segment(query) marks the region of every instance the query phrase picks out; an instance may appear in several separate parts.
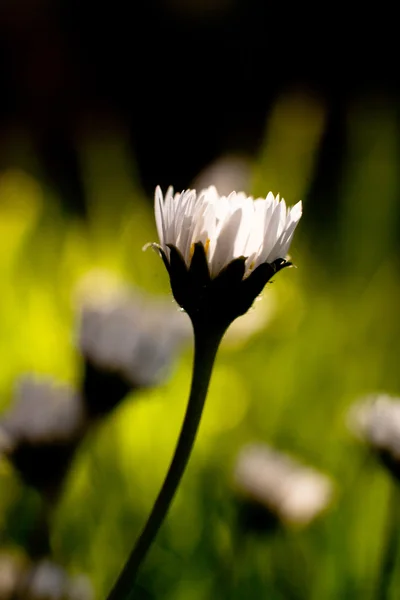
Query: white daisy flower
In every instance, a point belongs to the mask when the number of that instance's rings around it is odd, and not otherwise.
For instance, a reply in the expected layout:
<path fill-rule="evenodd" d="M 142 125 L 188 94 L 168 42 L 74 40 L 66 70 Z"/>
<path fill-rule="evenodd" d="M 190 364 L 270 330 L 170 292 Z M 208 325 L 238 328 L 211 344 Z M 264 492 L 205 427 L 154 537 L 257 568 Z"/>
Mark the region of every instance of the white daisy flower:
<path fill-rule="evenodd" d="M 302 214 L 302 203 L 298 202 L 293 208 L 287 208 L 284 200 L 270 193 L 264 198 L 253 199 L 240 192 L 233 192 L 228 196 L 220 196 L 213 185 L 197 194 L 194 189 L 175 194 L 170 186 L 164 198 L 160 186 L 155 189 L 155 213 L 160 248 L 169 260 L 171 244 L 179 250 L 189 269 L 196 242 L 203 244 L 211 277 L 214 278 L 233 260 L 240 257 L 246 257 L 244 278 L 261 264 L 266 263 L 272 264 L 276 259 L 285 259 L 296 227 Z"/>
<path fill-rule="evenodd" d="M 220 196 L 212 185 L 198 195 L 191 189 L 175 195 L 170 187 L 164 197 L 158 186 L 155 193 L 155 215 L 160 244 L 149 244 L 158 250 L 169 274 L 172 292 L 176 301 L 191 319 L 194 337 L 194 351 L 192 383 L 186 413 L 173 458 L 161 489 L 145 526 L 108 598 L 112 599 L 127 597 L 133 588 L 138 568 L 145 557 L 166 515 L 185 469 L 195 441 L 219 344 L 228 328 L 236 318 L 246 313 L 271 277 L 279 270 L 290 264 L 285 259 L 295 228 L 301 216 L 301 202 L 288 211 L 284 201 L 269 194 L 266 199 L 253 200 L 242 193 Z M 300 497 L 300 513 L 305 501 Z M 307 489 L 302 496 L 309 496 Z"/>
<path fill-rule="evenodd" d="M 215 330 L 227 329 L 234 320 L 247 312 L 268 281 L 281 269 L 292 264 L 285 259 L 302 210 L 301 201 L 289 210 L 284 200 L 280 200 L 271 193 L 264 199 L 259 198 L 255 200 L 241 192 L 233 192 L 227 196 L 220 196 L 213 185 L 197 194 L 193 189 L 174 194 L 170 186 L 164 198 L 159 186 L 155 192 L 155 215 L 160 244 L 151 244 L 160 254 L 169 273 L 172 291 L 176 301 L 187 313 L 196 329 L 206 326 Z"/>

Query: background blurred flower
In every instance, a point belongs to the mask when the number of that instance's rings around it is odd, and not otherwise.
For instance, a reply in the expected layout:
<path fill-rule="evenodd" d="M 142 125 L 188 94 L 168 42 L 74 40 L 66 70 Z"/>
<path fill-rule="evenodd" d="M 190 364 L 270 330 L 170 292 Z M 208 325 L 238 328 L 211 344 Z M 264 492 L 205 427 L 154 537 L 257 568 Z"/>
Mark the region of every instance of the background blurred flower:
<path fill-rule="evenodd" d="M 59 566 L 46 559 L 36 564 L 26 571 L 25 576 L 21 584 L 21 589 L 19 596 L 26 598 L 28 600 L 61 600 L 65 597 L 64 593 L 66 586 L 67 576 L 64 570 Z"/>
<path fill-rule="evenodd" d="M 262 527 L 275 521 L 288 525 L 305 526 L 326 509 L 332 499 L 333 487 L 331 480 L 326 476 L 319 473 L 315 470 L 298 463 L 291 458 L 264 445 L 254 444 L 243 448 L 238 456 L 234 472 L 234 482 L 240 497 L 245 500 L 249 501 L 255 517 L 253 525 L 257 526 L 258 519 Z M 263 511 L 268 513 L 263 516 Z"/>
<path fill-rule="evenodd" d="M 251 162 L 243 156 L 237 155 L 231 155 L 227 154 L 220 157 L 203 169 L 197 176 L 193 182 L 193 188 L 202 190 L 207 188 L 212 185 L 218 190 L 221 195 L 228 196 L 233 189 L 248 190 L 251 182 Z"/>
<path fill-rule="evenodd" d="M 177 356 L 189 339 L 190 327 L 187 317 L 181 313 L 168 301 L 143 294 L 123 286 L 110 286 L 105 279 L 99 288 L 95 284 L 96 295 L 92 293 L 89 276 L 84 285 L 88 291 L 86 295 L 81 293 L 78 329 L 78 346 L 85 360 L 85 367 L 83 387 L 85 400 L 89 416 L 93 417 L 105 414 L 114 408 L 129 391 L 158 385 L 167 379 Z"/>
<path fill-rule="evenodd" d="M 348 415 L 348 424 L 352 432 L 366 443 L 379 457 L 382 461 L 397 478 L 400 478 L 400 399 L 386 394 L 374 394 L 366 397 L 355 404 L 350 409 Z"/>
<path fill-rule="evenodd" d="M 83 575 L 69 576 L 63 567 L 47 559 L 36 562 L 30 562 L 22 557 L 3 552 L 0 556 L 0 600 L 93 600 L 94 596 L 93 589 L 88 579 Z"/>
<path fill-rule="evenodd" d="M 19 581 L 21 580 L 21 576 L 24 570 L 24 562 L 21 556 L 16 556 L 15 554 L 4 552 L 0 552 L 0 596 L 1 600 L 17 600 L 15 595 Z"/>
<path fill-rule="evenodd" d="M 28 375 L 19 379 L 16 388 L 14 400 L 8 411 L 0 419 L 0 442 L 3 454 L 11 461 L 26 483 L 36 488 L 48 498 L 53 498 L 58 493 L 76 447 L 82 436 L 85 426 L 85 419 L 82 401 L 79 395 L 67 385 L 58 383 L 49 377 L 35 377 Z"/>

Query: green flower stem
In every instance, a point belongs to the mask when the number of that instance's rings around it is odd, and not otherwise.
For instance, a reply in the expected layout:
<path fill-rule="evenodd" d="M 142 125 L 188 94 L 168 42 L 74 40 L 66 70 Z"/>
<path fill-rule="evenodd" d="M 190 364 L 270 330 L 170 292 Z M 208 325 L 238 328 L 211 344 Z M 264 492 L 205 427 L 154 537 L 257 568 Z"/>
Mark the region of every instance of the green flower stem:
<path fill-rule="evenodd" d="M 204 323 L 202 327 L 194 327 L 194 357 L 191 389 L 186 412 L 176 448 L 167 474 L 146 524 L 135 545 L 119 577 L 109 595 L 107 600 L 128 600 L 134 597 L 134 586 L 138 570 L 157 534 L 166 516 L 187 465 L 194 443 L 200 422 L 215 359 L 224 331 L 218 331 L 210 330 Z"/>

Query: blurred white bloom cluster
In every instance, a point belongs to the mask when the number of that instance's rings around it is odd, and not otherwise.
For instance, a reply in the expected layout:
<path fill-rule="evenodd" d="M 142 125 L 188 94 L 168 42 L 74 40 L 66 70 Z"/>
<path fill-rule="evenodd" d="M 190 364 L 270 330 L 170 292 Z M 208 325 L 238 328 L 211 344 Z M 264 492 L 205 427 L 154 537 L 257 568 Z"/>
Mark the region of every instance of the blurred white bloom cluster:
<path fill-rule="evenodd" d="M 189 322 L 186 316 L 177 311 L 169 301 L 148 296 L 112 282 L 93 273 L 89 275 L 82 284 L 79 300 L 78 346 L 84 357 L 98 368 L 120 374 L 132 387 L 143 387 L 159 384 L 166 376 L 184 342 L 188 340 L 191 332 Z"/>
<path fill-rule="evenodd" d="M 354 404 L 350 409 L 348 416 L 348 424 L 350 428 L 358 437 L 362 439 L 375 449 L 379 451 L 385 451 L 391 454 L 395 458 L 400 459 L 400 399 L 386 394 L 378 394 L 368 396 Z"/>
<path fill-rule="evenodd" d="M 34 564 L 25 561 L 11 554 L 3 553 L 0 557 L 0 600 L 94 600 L 94 595 L 92 587 L 88 579 L 82 575 L 70 577 L 62 567 L 46 559 Z"/>
<path fill-rule="evenodd" d="M 25 483 L 34 487 L 49 500 L 54 500 L 57 496 L 75 451 L 86 430 L 87 425 L 85 411 L 81 396 L 70 386 L 58 382 L 51 377 L 26 375 L 18 379 L 15 388 L 14 401 L 6 412 L 0 417 L 0 455 L 6 458 L 19 473 Z"/>
<path fill-rule="evenodd" d="M 193 189 L 205 189 L 212 185 L 216 187 L 221 195 L 229 195 L 230 191 L 234 189 L 247 190 L 251 184 L 252 170 L 252 166 L 251 161 L 244 156 L 231 154 L 233 155 L 226 154 L 219 157 L 213 162 L 205 167 L 197 176 L 193 182 Z"/>
<path fill-rule="evenodd" d="M 243 497 L 261 505 L 279 521 L 285 524 L 301 526 L 307 525 L 329 505 L 333 495 L 333 486 L 330 479 L 311 468 L 301 465 L 286 455 L 276 451 L 265 445 L 255 444 L 243 448 L 237 459 L 234 476 L 235 484 L 239 492 Z"/>
<path fill-rule="evenodd" d="M 51 377 L 26 375 L 19 378 L 16 385 L 14 401 L 9 411 L 2 415 L 0 423 L 0 447 L 2 439 L 8 439 L 8 448 L 12 449 L 13 444 L 22 442 L 34 445 L 39 443 L 45 444 L 70 442 L 71 438 L 78 437 L 84 423 L 84 413 L 81 399 L 73 389 L 66 385 L 57 382 Z"/>

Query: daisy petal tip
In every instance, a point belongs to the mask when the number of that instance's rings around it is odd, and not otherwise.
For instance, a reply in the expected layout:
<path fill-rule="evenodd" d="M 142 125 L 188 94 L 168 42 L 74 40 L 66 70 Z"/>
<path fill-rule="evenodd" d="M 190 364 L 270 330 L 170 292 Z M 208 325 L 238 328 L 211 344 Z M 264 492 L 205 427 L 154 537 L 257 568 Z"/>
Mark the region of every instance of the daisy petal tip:
<path fill-rule="evenodd" d="M 301 199 L 300 201 L 295 204 L 292 208 L 291 210 L 292 214 L 295 219 L 299 220 L 302 215 L 303 207 Z"/>
<path fill-rule="evenodd" d="M 209 198 L 213 198 L 218 197 L 219 199 L 219 194 L 217 189 L 215 185 L 211 185 L 205 188 L 204 188 L 199 192 L 198 196 L 206 196 Z"/>
<path fill-rule="evenodd" d="M 267 195 L 266 198 L 267 201 L 269 202 L 273 202 L 275 199 L 275 197 L 271 190 Z"/>

